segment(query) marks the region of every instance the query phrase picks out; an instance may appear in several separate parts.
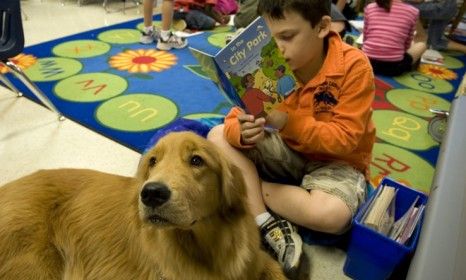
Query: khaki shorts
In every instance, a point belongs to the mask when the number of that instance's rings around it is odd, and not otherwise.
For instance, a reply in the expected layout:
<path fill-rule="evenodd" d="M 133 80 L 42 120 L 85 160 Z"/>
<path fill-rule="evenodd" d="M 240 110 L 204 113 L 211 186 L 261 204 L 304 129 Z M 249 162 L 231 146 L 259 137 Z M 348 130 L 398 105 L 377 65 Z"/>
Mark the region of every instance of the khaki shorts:
<path fill-rule="evenodd" d="M 261 178 L 267 181 L 278 183 L 301 186 L 307 190 L 319 190 L 328 193 L 337 197 L 344 201 L 354 216 L 359 206 L 365 199 L 367 185 L 363 173 L 348 164 L 340 162 L 333 162 L 311 161 L 301 156 L 296 152 L 288 147 L 281 138 L 278 133 L 266 133 L 266 138 L 252 149 L 244 149 L 243 152 L 248 158 L 254 162 Z"/>

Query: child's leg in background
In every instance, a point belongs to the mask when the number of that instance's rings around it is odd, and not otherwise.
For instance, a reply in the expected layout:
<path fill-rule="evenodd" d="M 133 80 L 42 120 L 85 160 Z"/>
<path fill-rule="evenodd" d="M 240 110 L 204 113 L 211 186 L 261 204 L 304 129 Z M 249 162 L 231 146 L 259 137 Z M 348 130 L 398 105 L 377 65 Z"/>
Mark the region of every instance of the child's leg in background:
<path fill-rule="evenodd" d="M 423 26 L 422 27 L 422 23 L 418 20 L 416 24 L 416 32 L 413 39 L 413 42 L 407 52 L 412 58 L 412 65 L 416 65 L 427 48 L 427 35 Z"/>
<path fill-rule="evenodd" d="M 244 1 L 239 1 L 240 5 L 239 11 L 236 14 L 234 18 L 234 25 L 238 28 L 245 27 L 251 23 L 254 19 L 258 17 L 257 10 L 257 5 L 258 0 L 242 0 Z"/>
<path fill-rule="evenodd" d="M 144 27 L 151 27 L 153 23 L 152 19 L 153 15 L 153 10 L 155 6 L 157 1 L 155 0 L 144 0 L 143 5 L 143 11 L 144 23 Z"/>
<path fill-rule="evenodd" d="M 164 31 L 169 31 L 172 23 L 173 13 L 174 6 L 173 4 L 173 0 L 163 0 L 161 11 L 162 13 L 162 25 L 161 27 L 162 31 L 162 35 Z"/>
<path fill-rule="evenodd" d="M 211 17 L 207 15 L 203 12 L 199 10 L 190 10 L 185 16 L 185 20 L 188 28 L 190 29 L 197 30 L 210 30 L 214 28 L 216 23 L 216 21 Z"/>

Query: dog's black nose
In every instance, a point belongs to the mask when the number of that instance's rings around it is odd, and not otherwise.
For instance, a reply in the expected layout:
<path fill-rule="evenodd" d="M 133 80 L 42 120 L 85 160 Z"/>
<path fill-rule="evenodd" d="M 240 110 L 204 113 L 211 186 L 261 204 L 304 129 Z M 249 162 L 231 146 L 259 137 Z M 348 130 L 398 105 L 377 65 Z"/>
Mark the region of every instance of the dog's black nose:
<path fill-rule="evenodd" d="M 144 205 L 151 207 L 157 207 L 168 201 L 171 195 L 171 192 L 167 186 L 163 184 L 151 182 L 152 183 L 147 183 L 143 188 L 140 195 L 141 196 L 141 200 Z"/>

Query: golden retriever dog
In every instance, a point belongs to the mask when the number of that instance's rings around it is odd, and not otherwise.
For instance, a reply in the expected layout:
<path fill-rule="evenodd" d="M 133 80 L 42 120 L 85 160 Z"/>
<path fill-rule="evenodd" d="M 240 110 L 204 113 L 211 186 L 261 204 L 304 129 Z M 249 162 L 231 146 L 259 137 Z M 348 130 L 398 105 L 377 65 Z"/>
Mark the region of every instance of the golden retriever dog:
<path fill-rule="evenodd" d="M 191 132 L 169 133 L 142 157 L 135 177 L 126 177 L 89 170 L 71 169 L 42 170 L 9 183 L 0 188 L 0 279 L 38 280 L 43 279 L 112 279 L 157 279 L 177 280 L 192 279 L 212 280 L 233 279 L 286 279 L 279 264 L 260 248 L 260 235 L 254 220 L 247 207 L 245 186 L 239 169 L 227 161 L 215 145 Z"/>

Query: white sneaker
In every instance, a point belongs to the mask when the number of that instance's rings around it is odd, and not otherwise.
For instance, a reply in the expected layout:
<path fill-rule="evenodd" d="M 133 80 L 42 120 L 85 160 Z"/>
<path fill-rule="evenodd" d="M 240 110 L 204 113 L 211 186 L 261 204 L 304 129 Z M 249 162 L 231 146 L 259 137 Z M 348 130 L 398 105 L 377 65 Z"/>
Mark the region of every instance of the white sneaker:
<path fill-rule="evenodd" d="M 298 270 L 302 253 L 302 240 L 295 227 L 290 222 L 275 215 L 267 220 L 260 228 L 263 238 L 265 238 L 265 244 L 268 250 L 278 261 L 282 266 L 286 275 L 289 277 L 296 274 Z"/>
<path fill-rule="evenodd" d="M 167 51 L 173 49 L 171 48 L 180 49 L 184 48 L 188 45 L 188 41 L 184 38 L 177 36 L 171 32 L 167 40 L 163 40 L 162 36 L 159 36 L 158 41 L 156 48 L 160 50 L 164 50 Z"/>
<path fill-rule="evenodd" d="M 153 41 L 157 41 L 160 36 L 160 32 L 158 29 L 154 29 L 147 32 L 143 31 L 141 31 L 142 34 L 140 38 L 140 43 L 145 44 L 151 44 L 155 42 Z"/>

